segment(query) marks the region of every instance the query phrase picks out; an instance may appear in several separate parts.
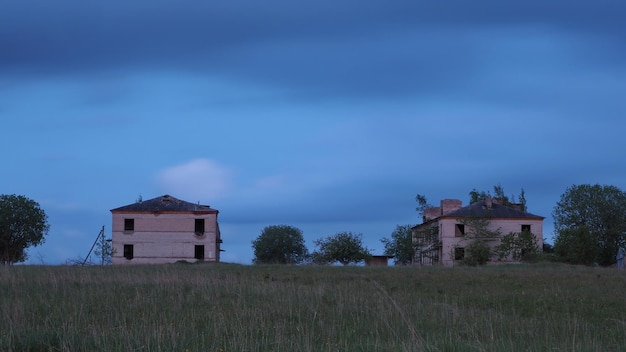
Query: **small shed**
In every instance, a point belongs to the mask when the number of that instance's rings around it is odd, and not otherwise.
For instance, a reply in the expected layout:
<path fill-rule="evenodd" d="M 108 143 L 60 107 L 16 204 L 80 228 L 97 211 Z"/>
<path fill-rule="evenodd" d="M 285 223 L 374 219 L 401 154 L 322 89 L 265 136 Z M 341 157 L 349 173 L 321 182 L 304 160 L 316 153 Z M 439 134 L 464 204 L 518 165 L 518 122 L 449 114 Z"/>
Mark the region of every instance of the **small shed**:
<path fill-rule="evenodd" d="M 388 259 L 393 258 L 393 256 L 383 255 L 372 255 L 365 260 L 365 265 L 368 266 L 388 266 Z"/>

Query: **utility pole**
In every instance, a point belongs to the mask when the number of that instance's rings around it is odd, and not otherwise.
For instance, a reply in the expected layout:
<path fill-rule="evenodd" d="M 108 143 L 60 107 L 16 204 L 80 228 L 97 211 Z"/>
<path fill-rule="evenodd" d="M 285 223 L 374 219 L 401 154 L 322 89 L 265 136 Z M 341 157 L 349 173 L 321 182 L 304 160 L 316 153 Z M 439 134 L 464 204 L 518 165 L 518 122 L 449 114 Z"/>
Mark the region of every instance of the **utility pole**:
<path fill-rule="evenodd" d="M 94 248 L 98 243 L 99 239 L 101 242 L 101 246 L 100 250 L 101 258 L 101 265 L 104 265 L 106 253 L 107 251 L 105 250 L 108 239 L 107 241 L 104 233 L 105 229 L 104 225 L 103 225 L 91 248 L 89 252 L 85 258 L 82 264 L 84 266 L 89 258 Z"/>

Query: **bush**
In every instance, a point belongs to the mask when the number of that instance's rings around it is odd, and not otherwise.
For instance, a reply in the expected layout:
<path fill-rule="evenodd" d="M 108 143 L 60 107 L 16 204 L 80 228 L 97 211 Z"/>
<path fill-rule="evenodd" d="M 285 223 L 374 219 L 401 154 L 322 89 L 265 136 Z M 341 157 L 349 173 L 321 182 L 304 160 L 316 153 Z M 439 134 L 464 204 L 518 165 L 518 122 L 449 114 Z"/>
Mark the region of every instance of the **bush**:
<path fill-rule="evenodd" d="M 486 264 L 489 260 L 491 255 L 491 251 L 488 245 L 484 241 L 476 240 L 471 243 L 465 248 L 465 256 L 463 260 L 463 263 L 470 266 L 475 266 L 482 265 Z"/>
<path fill-rule="evenodd" d="M 538 252 L 537 245 L 537 237 L 529 231 L 523 231 L 521 232 L 510 232 L 501 239 L 501 243 L 496 247 L 496 251 L 501 259 L 509 258 L 516 261 L 528 260 Z"/>
<path fill-rule="evenodd" d="M 560 230 L 556 239 L 555 240 L 554 251 L 561 261 L 573 264 L 577 264 L 592 265 L 597 257 L 598 255 L 598 250 L 597 241 L 586 226 L 580 226 L 573 228 L 567 228 Z"/>

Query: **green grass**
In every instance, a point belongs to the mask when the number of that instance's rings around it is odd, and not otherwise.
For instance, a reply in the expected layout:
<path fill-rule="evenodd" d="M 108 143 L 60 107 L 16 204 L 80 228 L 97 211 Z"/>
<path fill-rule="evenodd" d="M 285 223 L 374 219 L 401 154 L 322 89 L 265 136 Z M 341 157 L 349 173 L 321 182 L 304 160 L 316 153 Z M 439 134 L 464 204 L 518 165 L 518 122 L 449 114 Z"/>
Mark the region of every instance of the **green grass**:
<path fill-rule="evenodd" d="M 626 271 L 550 264 L 449 268 L 244 266 L 224 264 L 178 265 L 150 266 L 69 267 L 35 266 L 0 267 L 0 351 L 392 351 L 620 351 L 626 347 Z"/>

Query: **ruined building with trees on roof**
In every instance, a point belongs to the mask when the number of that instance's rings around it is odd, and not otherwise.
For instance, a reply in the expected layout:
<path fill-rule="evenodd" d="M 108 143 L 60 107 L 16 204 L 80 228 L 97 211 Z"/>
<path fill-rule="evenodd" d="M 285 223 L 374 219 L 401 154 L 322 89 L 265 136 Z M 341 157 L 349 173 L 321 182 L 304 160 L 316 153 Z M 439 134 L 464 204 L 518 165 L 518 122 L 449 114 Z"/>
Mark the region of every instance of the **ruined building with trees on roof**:
<path fill-rule="evenodd" d="M 515 252 L 516 248 L 509 248 L 509 251 L 500 251 L 500 256 L 496 253 L 502 248 L 504 239 L 516 238 L 520 234 L 526 234 L 534 237 L 533 250 L 541 251 L 543 244 L 543 223 L 544 217 L 528 213 L 521 204 L 511 204 L 489 196 L 484 199 L 463 207 L 460 199 L 443 199 L 438 207 L 428 207 L 423 210 L 423 222 L 412 228 L 415 249 L 414 265 L 433 265 L 454 266 L 464 263 L 468 256 L 467 249 L 474 243 L 479 242 L 488 248 L 488 254 L 487 263 L 498 263 L 519 261 L 519 256 L 525 254 Z"/>

